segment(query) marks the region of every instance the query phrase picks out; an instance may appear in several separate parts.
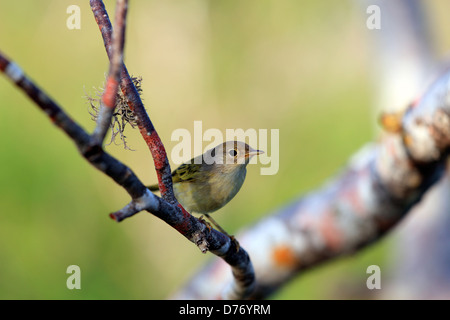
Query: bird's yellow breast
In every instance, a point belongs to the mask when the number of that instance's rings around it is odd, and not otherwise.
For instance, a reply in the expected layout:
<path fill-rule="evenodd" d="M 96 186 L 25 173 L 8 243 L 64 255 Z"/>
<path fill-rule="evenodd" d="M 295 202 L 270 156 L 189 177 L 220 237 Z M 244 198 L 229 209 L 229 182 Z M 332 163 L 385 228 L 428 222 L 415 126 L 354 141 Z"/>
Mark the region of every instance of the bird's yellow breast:
<path fill-rule="evenodd" d="M 211 213 L 221 208 L 231 200 L 237 193 L 240 189 L 245 179 L 246 171 L 245 166 L 240 166 L 232 171 L 222 175 L 204 173 L 204 179 L 183 182 L 174 184 L 174 188 L 175 196 L 185 209 L 191 212 L 202 213 Z"/>

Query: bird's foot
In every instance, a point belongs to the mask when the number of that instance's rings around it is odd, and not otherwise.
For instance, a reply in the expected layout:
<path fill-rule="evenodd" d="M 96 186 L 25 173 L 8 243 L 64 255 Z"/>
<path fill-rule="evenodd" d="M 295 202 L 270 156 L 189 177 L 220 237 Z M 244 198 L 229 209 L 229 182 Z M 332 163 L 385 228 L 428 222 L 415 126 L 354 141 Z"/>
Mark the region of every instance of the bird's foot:
<path fill-rule="evenodd" d="M 199 221 L 202 223 L 208 228 L 208 229 L 210 233 L 212 229 L 213 229 L 210 223 L 204 219 L 204 216 L 203 215 L 199 217 Z"/>

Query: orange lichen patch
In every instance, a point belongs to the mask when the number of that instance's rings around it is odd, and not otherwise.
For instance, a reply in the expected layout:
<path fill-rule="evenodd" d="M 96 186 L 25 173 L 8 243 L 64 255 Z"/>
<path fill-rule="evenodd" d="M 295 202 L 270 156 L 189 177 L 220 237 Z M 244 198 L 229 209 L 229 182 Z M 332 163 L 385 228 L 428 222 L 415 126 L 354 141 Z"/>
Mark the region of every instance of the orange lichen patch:
<path fill-rule="evenodd" d="M 388 132 L 393 133 L 397 133 L 401 132 L 402 126 L 402 119 L 403 113 L 382 113 L 380 117 L 380 122 L 384 129 Z"/>
<path fill-rule="evenodd" d="M 272 252 L 272 257 L 276 264 L 277 265 L 283 267 L 287 267 L 292 268 L 298 265 L 299 264 L 299 260 L 292 249 L 286 245 L 279 245 L 274 248 Z"/>
<path fill-rule="evenodd" d="M 336 225 L 336 220 L 333 216 L 332 212 L 328 212 L 322 216 L 319 223 L 320 223 L 319 227 L 322 235 L 327 245 L 331 250 L 336 251 L 341 247 L 342 243 L 342 235 Z"/>
<path fill-rule="evenodd" d="M 405 145 L 409 147 L 410 146 L 413 144 L 413 140 L 411 136 L 407 135 L 405 135 L 403 139 L 404 139 L 404 141 Z"/>

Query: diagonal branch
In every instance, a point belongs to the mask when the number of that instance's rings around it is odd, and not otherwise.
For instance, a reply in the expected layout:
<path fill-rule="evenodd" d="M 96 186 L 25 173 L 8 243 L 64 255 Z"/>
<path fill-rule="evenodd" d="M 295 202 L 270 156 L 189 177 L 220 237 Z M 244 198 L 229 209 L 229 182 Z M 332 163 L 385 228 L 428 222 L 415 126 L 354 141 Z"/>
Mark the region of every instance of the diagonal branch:
<path fill-rule="evenodd" d="M 28 96 L 41 110 L 47 114 L 54 124 L 62 130 L 74 141 L 82 155 L 92 164 L 98 169 L 109 176 L 126 190 L 133 199 L 138 199 L 147 193 L 146 188 L 131 170 L 120 162 L 108 154 L 100 147 L 91 143 L 91 138 L 89 134 L 66 114 L 59 105 L 55 102 L 26 76 L 18 65 L 8 59 L 0 51 L 0 70 Z"/>
<path fill-rule="evenodd" d="M 209 249 L 213 253 L 221 257 L 231 266 L 234 277 L 231 283 L 230 290 L 226 291 L 224 298 L 242 298 L 248 296 L 254 287 L 254 273 L 252 264 L 246 251 L 242 248 L 238 251 L 228 237 L 217 231 L 206 232 L 203 223 L 188 213 L 178 202 L 174 195 L 172 183 L 171 171 L 165 149 L 146 111 L 138 93 L 123 62 L 122 61 L 120 87 L 128 102 L 128 106 L 134 112 L 140 132 L 151 152 L 158 179 L 159 188 L 162 198 L 174 207 L 177 216 L 170 220 L 174 222 L 172 226 L 186 237 L 195 243 L 204 252 Z M 110 60 L 113 52 L 111 35 L 113 31 L 105 6 L 101 0 L 90 0 L 91 9 L 101 32 L 107 54 Z M 115 220 L 120 221 L 138 212 L 135 206 L 130 203 L 127 207 L 111 215 Z M 167 217 L 159 217 L 166 221 Z"/>
<path fill-rule="evenodd" d="M 121 66 L 120 87 L 128 102 L 130 109 L 134 112 L 140 132 L 151 152 L 153 158 L 158 180 L 161 195 L 164 199 L 173 204 L 178 204 L 173 192 L 172 184 L 171 171 L 165 149 L 147 113 L 140 97 L 133 83 L 126 67 L 122 61 Z M 108 57 L 111 59 L 113 51 L 112 49 L 113 38 L 112 40 L 113 29 L 108 14 L 102 0 L 90 0 L 90 4 L 96 21 L 100 29 Z"/>
<path fill-rule="evenodd" d="M 116 16 L 115 20 L 116 26 L 112 43 L 110 66 L 109 74 L 106 83 L 104 92 L 101 99 L 99 115 L 98 114 L 97 125 L 92 136 L 93 142 L 95 144 L 101 145 L 110 126 L 116 103 L 117 91 L 118 91 L 121 69 L 123 62 L 123 55 L 125 31 L 126 18 L 128 2 L 127 0 L 117 0 Z"/>
<path fill-rule="evenodd" d="M 38 87 L 26 76 L 18 65 L 8 59 L 0 51 L 0 70 L 42 109 L 58 127 L 62 130 L 74 141 L 83 157 L 95 167 L 110 177 L 127 191 L 133 200 L 120 211 L 110 214 L 120 220 L 131 214 L 146 210 L 167 223 L 196 245 L 204 253 L 209 251 L 225 260 L 231 267 L 236 278 L 223 288 L 228 288 L 223 295 L 218 294 L 213 296 L 228 299 L 236 299 L 243 298 L 249 295 L 254 287 L 254 273 L 252 264 L 247 253 L 242 247 L 238 251 L 235 244 L 228 237 L 214 229 L 210 230 L 201 222 L 190 214 L 179 205 L 174 205 L 151 193 L 137 177 L 132 170 L 106 152 L 99 146 L 92 143 L 91 136 L 74 121 L 44 92 Z"/>
<path fill-rule="evenodd" d="M 47 114 L 54 123 L 61 129 L 74 141 L 83 157 L 95 167 L 110 177 L 127 191 L 133 200 L 121 210 L 110 215 L 118 221 L 141 211 L 146 210 L 166 222 L 189 240 L 197 245 L 203 253 L 210 251 L 224 260 L 231 266 L 233 278 L 222 294 L 218 294 L 213 296 L 228 299 L 246 298 L 255 286 L 253 267 L 248 254 L 242 247 L 238 251 L 235 243 L 230 241 L 229 237 L 214 229 L 209 230 L 206 225 L 188 213 L 177 201 L 173 194 L 170 168 L 164 148 L 146 112 L 134 85 L 122 61 L 123 39 L 127 2 L 119 0 L 118 4 L 117 33 L 114 37 L 114 44 L 111 44 L 112 27 L 102 1 L 91 1 L 92 9 L 102 32 L 110 61 L 110 68 L 107 87 L 102 100 L 104 104 L 101 108 L 106 110 L 104 119 L 100 121 L 93 135 L 89 134 L 66 114 L 61 107 L 27 77 L 18 65 L 8 59 L 0 51 L 0 70 Z M 163 198 L 158 197 L 149 191 L 129 168 L 103 150 L 101 143 L 107 130 L 106 121 L 109 110 L 114 110 L 114 99 L 111 95 L 116 92 L 119 83 L 130 107 L 136 115 L 139 128 L 152 153 L 158 175 L 159 183 Z M 120 70 L 120 82 L 118 77 Z"/>

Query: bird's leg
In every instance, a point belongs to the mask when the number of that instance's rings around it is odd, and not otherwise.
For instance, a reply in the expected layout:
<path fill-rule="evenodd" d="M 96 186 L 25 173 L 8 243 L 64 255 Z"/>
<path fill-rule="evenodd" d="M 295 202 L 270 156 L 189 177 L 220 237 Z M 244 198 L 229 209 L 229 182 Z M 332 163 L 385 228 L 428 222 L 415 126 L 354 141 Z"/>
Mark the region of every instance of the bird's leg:
<path fill-rule="evenodd" d="M 199 221 L 204 224 L 205 224 L 205 226 L 209 229 L 207 230 L 211 231 L 212 227 L 210 223 L 203 218 L 203 215 L 199 217 Z"/>
<path fill-rule="evenodd" d="M 232 242 L 236 245 L 236 251 L 239 251 L 240 247 L 239 243 L 234 236 L 235 235 L 229 235 L 214 219 L 209 215 L 205 213 L 206 214 L 204 214 L 213 225 L 222 233 L 229 237 Z"/>
<path fill-rule="evenodd" d="M 208 219 L 219 231 L 228 236 L 229 236 L 227 232 L 209 215 L 208 214 L 204 214 Z"/>

